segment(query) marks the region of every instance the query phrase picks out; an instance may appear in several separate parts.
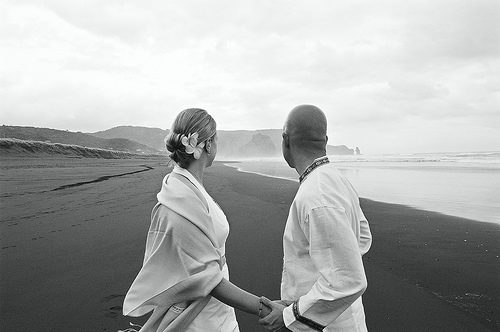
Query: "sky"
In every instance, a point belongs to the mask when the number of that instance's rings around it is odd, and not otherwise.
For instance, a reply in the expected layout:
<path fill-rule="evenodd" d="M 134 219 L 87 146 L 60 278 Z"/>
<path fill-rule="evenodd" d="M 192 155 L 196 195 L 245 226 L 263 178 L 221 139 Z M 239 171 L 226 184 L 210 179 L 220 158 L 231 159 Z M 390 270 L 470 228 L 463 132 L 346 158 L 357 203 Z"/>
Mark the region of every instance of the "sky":
<path fill-rule="evenodd" d="M 220 130 L 248 130 L 281 128 L 289 111 L 299 104 L 313 104 L 322 109 L 328 118 L 329 144 L 360 148 L 364 154 L 483 151 L 500 151 L 500 0 L 287 1 L 235 0 L 214 1 L 170 0 L 135 1 L 131 0 L 80 1 L 54 0 L 0 0 L 0 124 L 41 127 L 73 131 L 94 132 L 122 125 L 142 126 L 169 129 L 178 112 L 189 107 L 203 107 L 214 117 Z"/>

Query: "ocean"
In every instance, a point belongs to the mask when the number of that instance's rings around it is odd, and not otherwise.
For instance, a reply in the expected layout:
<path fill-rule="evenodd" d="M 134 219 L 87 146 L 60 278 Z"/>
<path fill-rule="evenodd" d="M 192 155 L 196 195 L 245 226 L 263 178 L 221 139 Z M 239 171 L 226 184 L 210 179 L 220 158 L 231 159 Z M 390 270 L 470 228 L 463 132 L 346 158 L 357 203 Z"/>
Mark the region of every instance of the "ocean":
<path fill-rule="evenodd" d="M 458 153 L 385 154 L 381 155 L 329 156 L 330 161 L 347 177 L 357 190 L 360 197 L 383 202 L 401 204 L 422 209 L 484 222 L 488 222 L 500 224 L 500 152 L 465 152 Z M 271 159 L 246 160 L 239 163 L 227 163 L 227 166 L 237 167 L 240 171 L 297 181 L 298 176 L 294 169 L 289 168 L 285 161 L 281 158 Z"/>

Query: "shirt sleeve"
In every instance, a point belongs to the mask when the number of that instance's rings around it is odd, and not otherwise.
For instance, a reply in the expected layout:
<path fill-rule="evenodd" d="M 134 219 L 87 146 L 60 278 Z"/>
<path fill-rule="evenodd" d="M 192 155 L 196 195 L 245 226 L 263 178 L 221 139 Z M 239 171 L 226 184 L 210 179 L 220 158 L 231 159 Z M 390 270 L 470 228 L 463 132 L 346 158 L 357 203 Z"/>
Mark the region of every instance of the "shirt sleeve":
<path fill-rule="evenodd" d="M 371 232 L 368 221 L 367 221 L 365 216 L 362 213 L 362 218 L 360 222 L 360 243 L 359 245 L 361 254 L 363 255 L 367 253 L 371 246 L 372 242 L 372 237 Z"/>
<path fill-rule="evenodd" d="M 358 242 L 346 214 L 343 209 L 328 207 L 320 207 L 310 211 L 301 226 L 309 244 L 309 253 L 319 275 L 309 292 L 298 299 L 298 314 L 320 325 L 327 326 L 339 316 L 365 291 L 367 283 Z M 284 309 L 283 316 L 285 324 L 291 331 L 314 331 L 315 329 L 297 320 L 291 305 Z"/>

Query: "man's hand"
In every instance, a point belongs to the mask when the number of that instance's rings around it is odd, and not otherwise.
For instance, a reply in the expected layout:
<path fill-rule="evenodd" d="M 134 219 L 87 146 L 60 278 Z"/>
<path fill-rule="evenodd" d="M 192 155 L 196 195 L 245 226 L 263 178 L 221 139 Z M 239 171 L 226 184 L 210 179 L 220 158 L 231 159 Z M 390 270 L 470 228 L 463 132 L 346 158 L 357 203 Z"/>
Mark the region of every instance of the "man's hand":
<path fill-rule="evenodd" d="M 287 307 L 280 302 L 282 301 L 276 301 L 274 302 L 264 297 L 261 298 L 263 304 L 272 310 L 268 315 L 263 318 L 259 319 L 259 324 L 263 325 L 268 331 L 279 332 L 286 331 L 290 331 L 285 326 L 283 320 L 283 309 Z"/>
<path fill-rule="evenodd" d="M 278 303 L 279 304 L 284 305 L 286 307 L 292 304 L 293 304 L 294 301 L 290 300 L 275 300 L 274 302 Z"/>

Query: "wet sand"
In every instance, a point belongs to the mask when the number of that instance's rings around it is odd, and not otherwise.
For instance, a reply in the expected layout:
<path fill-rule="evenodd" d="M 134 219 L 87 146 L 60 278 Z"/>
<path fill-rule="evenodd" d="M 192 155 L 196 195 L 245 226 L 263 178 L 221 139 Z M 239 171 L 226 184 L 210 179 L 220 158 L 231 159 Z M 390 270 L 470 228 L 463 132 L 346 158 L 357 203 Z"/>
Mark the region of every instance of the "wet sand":
<path fill-rule="evenodd" d="M 115 331 L 129 327 L 129 322 L 142 324 L 146 318 L 130 318 L 120 315 L 123 298 L 141 266 L 150 213 L 163 177 L 169 170 L 162 159 L 133 159 L 111 160 L 83 158 L 2 158 L 0 178 L 1 203 L 0 228 L 0 331 Z M 362 205 L 371 225 L 374 239 L 372 248 L 365 258 L 369 287 L 364 296 L 369 331 L 489 331 L 500 327 L 499 311 L 500 227 L 494 224 L 482 223 L 396 205 L 386 204 L 362 199 Z M 227 245 L 227 255 L 232 281 L 246 290 L 278 299 L 282 257 L 281 238 L 289 206 L 297 188 L 297 183 L 240 172 L 218 163 L 207 170 L 204 181 L 207 189 L 226 212 L 231 225 L 231 231 Z M 237 311 L 241 332 L 262 331 L 255 317 Z"/>

